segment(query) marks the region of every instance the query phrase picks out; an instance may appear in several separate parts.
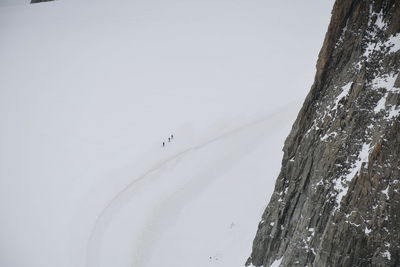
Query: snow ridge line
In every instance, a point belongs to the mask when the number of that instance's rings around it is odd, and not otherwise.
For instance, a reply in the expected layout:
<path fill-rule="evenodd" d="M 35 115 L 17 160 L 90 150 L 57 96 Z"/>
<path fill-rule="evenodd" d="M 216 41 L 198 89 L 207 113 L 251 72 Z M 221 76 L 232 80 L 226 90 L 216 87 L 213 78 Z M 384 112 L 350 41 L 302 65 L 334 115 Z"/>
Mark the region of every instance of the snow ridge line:
<path fill-rule="evenodd" d="M 96 233 L 101 227 L 103 221 L 106 221 L 106 215 L 109 210 L 112 210 L 113 206 L 117 205 L 119 202 L 125 195 L 128 192 L 149 175 L 154 172 L 158 170 L 169 163 L 192 151 L 198 150 L 236 133 L 246 129 L 260 124 L 274 117 L 278 114 L 280 114 L 294 103 L 290 103 L 277 109 L 267 116 L 261 119 L 253 121 L 228 131 L 216 137 L 204 142 L 194 146 L 188 148 L 156 164 L 126 186 L 108 202 L 108 203 L 102 210 L 95 221 L 94 225 L 91 231 L 90 236 L 87 243 L 86 250 L 86 267 L 97 267 L 92 265 L 91 252 L 94 251 L 96 243 L 95 241 Z"/>

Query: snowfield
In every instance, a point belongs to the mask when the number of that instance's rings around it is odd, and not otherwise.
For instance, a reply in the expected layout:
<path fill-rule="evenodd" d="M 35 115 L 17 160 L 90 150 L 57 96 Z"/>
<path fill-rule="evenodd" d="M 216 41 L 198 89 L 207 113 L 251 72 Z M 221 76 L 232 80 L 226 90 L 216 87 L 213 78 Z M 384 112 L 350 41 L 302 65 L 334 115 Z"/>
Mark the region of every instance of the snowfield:
<path fill-rule="evenodd" d="M 25 1 L 0 1 L 0 124 L 0 267 L 142 267 L 169 266 L 173 267 L 242 266 L 248 257 L 260 217 L 270 197 L 280 166 L 283 143 L 312 81 L 317 53 L 323 39 L 331 6 L 316 0 L 306 3 L 273 3 L 269 1 L 198 1 L 66 0 L 30 5 Z M 172 134 L 176 137 L 169 144 L 166 138 Z M 310 15 L 317 6 L 322 12 Z"/>
<path fill-rule="evenodd" d="M 204 266 L 208 265 L 231 266 L 242 262 L 248 256 L 252 237 L 248 234 L 257 223 L 264 207 L 263 200 L 272 193 L 274 178 L 282 156 L 279 152 L 283 139 L 284 133 L 290 130 L 290 122 L 298 109 L 298 105 L 291 105 L 277 111 L 264 119 L 231 131 L 193 147 L 182 150 L 158 163 L 136 179 L 115 196 L 101 212 L 96 221 L 89 240 L 87 251 L 87 266 L 158 266 L 167 263 L 172 266 Z M 263 177 L 262 173 L 269 173 L 270 179 Z M 179 141 L 170 145 L 180 147 Z M 276 154 L 265 155 L 268 150 Z M 125 238 L 127 234 L 131 239 Z"/>

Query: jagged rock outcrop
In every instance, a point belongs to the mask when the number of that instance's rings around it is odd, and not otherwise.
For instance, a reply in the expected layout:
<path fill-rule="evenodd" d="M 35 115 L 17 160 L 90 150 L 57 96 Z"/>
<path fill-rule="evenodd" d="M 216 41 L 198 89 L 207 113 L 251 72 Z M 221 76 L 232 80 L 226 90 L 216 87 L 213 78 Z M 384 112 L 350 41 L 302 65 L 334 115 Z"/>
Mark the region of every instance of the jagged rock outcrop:
<path fill-rule="evenodd" d="M 31 4 L 45 2 L 53 1 L 55 0 L 31 0 Z"/>
<path fill-rule="evenodd" d="M 284 145 L 284 154 L 281 171 L 276 182 L 275 190 L 259 224 L 248 265 L 259 266 L 269 266 L 276 260 L 281 260 L 281 266 L 375 266 L 400 266 L 400 36 L 400 0 L 337 0 L 333 8 L 331 21 L 318 60 L 315 81 Z"/>

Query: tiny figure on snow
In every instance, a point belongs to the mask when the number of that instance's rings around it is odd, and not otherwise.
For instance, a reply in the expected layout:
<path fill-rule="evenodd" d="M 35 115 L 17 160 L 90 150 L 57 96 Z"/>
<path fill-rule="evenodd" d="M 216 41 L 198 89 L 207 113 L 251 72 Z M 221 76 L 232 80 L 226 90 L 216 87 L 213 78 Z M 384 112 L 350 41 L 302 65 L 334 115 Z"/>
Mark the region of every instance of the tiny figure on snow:
<path fill-rule="evenodd" d="M 162 146 L 165 147 L 165 142 L 164 143 L 163 141 Z"/>
<path fill-rule="evenodd" d="M 170 136 L 169 138 L 168 136 L 168 142 L 172 141 L 171 140 Z"/>
<path fill-rule="evenodd" d="M 171 141 L 174 137 L 172 133 L 170 139 L 171 137 Z"/>

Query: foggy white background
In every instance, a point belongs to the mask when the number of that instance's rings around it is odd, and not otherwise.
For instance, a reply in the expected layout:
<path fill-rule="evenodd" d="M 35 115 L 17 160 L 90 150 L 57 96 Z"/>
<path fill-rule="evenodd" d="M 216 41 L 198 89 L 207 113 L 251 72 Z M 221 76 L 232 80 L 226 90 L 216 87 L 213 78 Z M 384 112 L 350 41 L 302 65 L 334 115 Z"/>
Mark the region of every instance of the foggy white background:
<path fill-rule="evenodd" d="M 298 110 L 313 81 L 316 60 L 328 25 L 333 1 L 206 0 L 202 1 L 65 0 L 33 5 L 21 0 L 0 0 L 0 240 L 0 266 L 20 267 L 29 266 L 84 266 L 87 242 L 95 221 L 101 211 L 118 192 L 157 161 L 168 158 L 183 150 L 250 122 L 286 109 Z M 264 142 L 265 146 L 249 163 L 268 162 L 267 156 L 274 159 L 274 165 L 253 173 L 258 180 L 271 179 L 270 191 L 279 168 L 283 141 L 296 115 L 283 116 L 282 132 L 272 143 Z M 245 243 L 253 237 L 261 211 L 256 208 L 250 223 L 240 231 L 247 241 L 242 245 L 250 250 L 251 244 Z M 263 188 L 254 182 L 255 187 L 248 197 L 255 197 L 250 206 L 264 206 L 268 201 Z M 171 133 L 177 134 L 176 146 L 161 151 L 161 142 Z M 229 186 L 223 186 L 225 191 L 218 193 L 229 195 Z M 247 165 L 236 173 L 243 173 L 252 165 Z M 221 149 L 215 148 L 211 154 L 216 156 Z M 251 181 L 244 179 L 243 183 L 252 185 Z"/>

